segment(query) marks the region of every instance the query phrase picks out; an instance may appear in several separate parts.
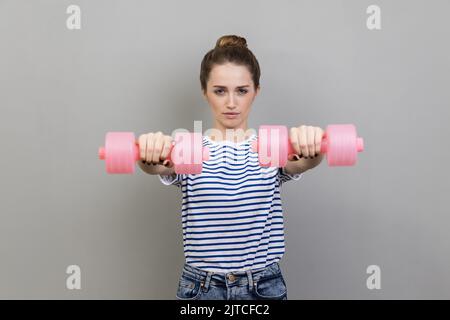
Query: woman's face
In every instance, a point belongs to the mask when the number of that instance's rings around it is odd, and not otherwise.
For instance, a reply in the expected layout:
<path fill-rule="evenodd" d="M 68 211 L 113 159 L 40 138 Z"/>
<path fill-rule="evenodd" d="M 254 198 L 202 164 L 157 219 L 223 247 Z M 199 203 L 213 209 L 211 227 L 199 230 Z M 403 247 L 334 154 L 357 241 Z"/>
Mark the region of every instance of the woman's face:
<path fill-rule="evenodd" d="M 253 101 L 260 90 L 259 85 L 255 92 L 254 84 L 251 74 L 245 66 L 241 66 L 231 63 L 227 63 L 222 65 L 215 65 L 211 70 L 207 84 L 206 92 L 203 94 L 211 107 L 213 114 L 215 128 L 220 130 L 224 135 L 226 129 L 238 129 L 247 130 L 247 120 L 251 107 Z M 236 113 L 233 115 L 225 113 Z"/>

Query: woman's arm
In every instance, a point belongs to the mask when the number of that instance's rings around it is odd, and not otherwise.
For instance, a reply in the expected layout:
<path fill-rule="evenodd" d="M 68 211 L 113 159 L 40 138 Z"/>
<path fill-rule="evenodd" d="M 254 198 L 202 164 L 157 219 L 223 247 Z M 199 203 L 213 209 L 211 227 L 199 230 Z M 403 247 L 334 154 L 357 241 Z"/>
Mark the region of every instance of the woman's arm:
<path fill-rule="evenodd" d="M 137 161 L 139 166 L 145 173 L 155 175 L 159 174 L 164 175 L 170 175 L 175 174 L 174 167 L 167 167 L 163 165 L 157 164 L 145 164 L 141 161 Z"/>
<path fill-rule="evenodd" d="M 173 140 L 171 136 L 165 135 L 160 131 L 155 133 L 151 132 L 147 134 L 141 134 L 136 142 L 139 144 L 139 152 L 140 158 L 138 162 L 139 166 L 145 173 L 155 175 L 159 174 L 164 175 L 171 175 L 175 174 L 173 163 L 167 159 L 172 145 Z M 164 160 L 162 164 L 159 163 Z"/>
<path fill-rule="evenodd" d="M 323 154 L 320 153 L 321 148 L 321 144 L 324 134 L 323 130 L 319 127 L 301 125 L 302 126 L 297 127 L 290 128 L 290 140 L 296 155 L 291 155 L 284 170 L 286 173 L 293 174 L 302 173 L 319 165 L 323 158 Z M 299 155 L 303 156 L 300 159 Z"/>
<path fill-rule="evenodd" d="M 284 169 L 284 172 L 288 174 L 298 174 L 306 171 L 315 167 L 320 164 L 320 163 L 323 159 L 324 155 L 323 154 L 319 154 L 319 155 L 312 159 L 304 158 L 300 158 L 297 160 L 288 160 L 287 164 Z"/>

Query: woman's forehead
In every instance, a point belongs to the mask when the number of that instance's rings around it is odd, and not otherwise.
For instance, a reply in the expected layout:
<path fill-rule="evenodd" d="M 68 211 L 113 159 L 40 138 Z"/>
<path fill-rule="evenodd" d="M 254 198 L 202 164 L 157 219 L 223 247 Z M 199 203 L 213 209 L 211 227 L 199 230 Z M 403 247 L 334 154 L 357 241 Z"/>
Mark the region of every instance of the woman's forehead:
<path fill-rule="evenodd" d="M 252 80 L 251 75 L 247 68 L 245 66 L 241 66 L 229 63 L 228 64 L 214 66 L 210 74 L 209 78 L 213 85 L 230 86 L 239 86 L 250 85 Z"/>
<path fill-rule="evenodd" d="M 234 78 L 251 79 L 251 75 L 250 72 L 246 66 L 240 66 L 230 63 L 226 63 L 228 64 L 216 65 L 211 69 L 211 73 L 210 76 L 225 78 Z"/>

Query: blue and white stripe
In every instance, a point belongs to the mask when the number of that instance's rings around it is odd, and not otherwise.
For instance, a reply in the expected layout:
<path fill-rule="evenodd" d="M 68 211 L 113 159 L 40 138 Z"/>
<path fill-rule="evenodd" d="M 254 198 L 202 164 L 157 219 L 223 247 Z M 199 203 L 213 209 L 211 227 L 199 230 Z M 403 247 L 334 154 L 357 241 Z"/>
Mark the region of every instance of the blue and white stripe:
<path fill-rule="evenodd" d="M 182 215 L 183 242 L 186 263 L 206 271 L 219 272 L 243 271 L 249 269 L 260 269 L 281 259 L 285 251 L 283 213 L 280 192 L 280 188 L 283 183 L 290 180 L 299 180 L 303 174 L 288 175 L 280 168 L 271 167 L 267 168 L 259 165 L 257 153 L 251 151 L 251 142 L 258 137 L 254 134 L 246 140 L 237 143 L 225 140 L 217 142 L 204 135 L 203 146 L 208 146 L 210 151 L 210 160 L 203 162 L 202 174 L 197 175 L 185 174 L 159 175 L 160 181 L 166 185 L 175 185 L 181 188 L 183 196 L 181 209 Z"/>

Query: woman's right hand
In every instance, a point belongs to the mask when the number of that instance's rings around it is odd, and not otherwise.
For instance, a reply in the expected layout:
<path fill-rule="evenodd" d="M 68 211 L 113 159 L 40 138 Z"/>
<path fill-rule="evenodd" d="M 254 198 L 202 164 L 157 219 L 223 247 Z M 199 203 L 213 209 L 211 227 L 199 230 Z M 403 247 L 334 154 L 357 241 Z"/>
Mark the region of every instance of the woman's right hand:
<path fill-rule="evenodd" d="M 160 131 L 159 131 L 155 133 L 152 132 L 145 134 L 140 135 L 137 141 L 139 147 L 140 161 L 143 163 L 157 165 L 155 164 L 163 165 L 169 168 L 173 167 L 173 162 L 167 159 L 173 144 L 173 138 L 169 135 L 165 135 Z"/>

